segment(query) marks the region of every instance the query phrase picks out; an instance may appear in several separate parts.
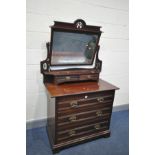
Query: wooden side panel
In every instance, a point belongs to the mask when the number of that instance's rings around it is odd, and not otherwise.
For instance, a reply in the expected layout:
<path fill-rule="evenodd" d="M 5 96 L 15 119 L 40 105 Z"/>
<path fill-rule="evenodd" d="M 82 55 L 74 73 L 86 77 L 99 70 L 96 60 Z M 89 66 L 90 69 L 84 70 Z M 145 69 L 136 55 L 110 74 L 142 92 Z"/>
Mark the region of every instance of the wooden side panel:
<path fill-rule="evenodd" d="M 55 109 L 55 98 L 50 98 L 48 95 L 48 100 L 47 113 L 48 117 L 47 122 L 47 129 L 49 138 L 51 143 L 54 144 L 55 142 L 55 138 L 56 140 L 55 135 L 56 131 L 55 130 L 56 121 L 55 120 L 55 112 L 56 114 Z M 54 117 L 53 115 L 54 112 Z"/>

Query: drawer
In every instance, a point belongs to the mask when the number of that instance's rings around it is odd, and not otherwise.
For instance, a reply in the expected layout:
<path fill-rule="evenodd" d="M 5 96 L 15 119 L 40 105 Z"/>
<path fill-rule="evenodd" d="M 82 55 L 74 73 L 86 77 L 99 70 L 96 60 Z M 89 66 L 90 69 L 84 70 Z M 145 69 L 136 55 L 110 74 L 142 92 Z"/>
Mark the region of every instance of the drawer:
<path fill-rule="evenodd" d="M 84 75 L 78 75 L 74 74 L 76 75 L 66 75 L 62 76 L 62 75 L 60 76 L 56 76 L 55 78 L 55 82 L 58 83 L 70 82 L 75 81 L 79 81 L 92 80 L 96 80 L 94 81 L 98 80 L 98 76 L 100 75 L 96 74 L 90 74 L 86 75 L 88 74 Z"/>
<path fill-rule="evenodd" d="M 84 126 L 81 126 L 74 129 L 62 131 L 61 132 L 57 132 L 57 142 L 62 142 L 76 139 L 81 138 L 84 136 L 90 135 L 96 133 L 108 130 L 109 128 L 109 121 L 105 121 L 101 123 L 96 123 Z"/>
<path fill-rule="evenodd" d="M 86 75 L 80 75 L 80 80 L 97 80 L 98 78 L 98 74 L 90 74 Z"/>
<path fill-rule="evenodd" d="M 77 101 L 82 100 L 82 101 L 90 99 L 93 99 L 99 97 L 104 97 L 108 96 L 110 97 L 114 97 L 114 90 L 109 90 L 111 91 L 97 92 L 89 93 L 85 93 L 77 95 L 70 95 L 61 97 L 57 97 L 57 103 L 61 104 L 62 107 L 65 103 L 72 101 L 76 101 L 75 100 Z M 86 91 L 85 88 L 84 91 Z"/>
<path fill-rule="evenodd" d="M 107 104 L 100 103 L 88 104 L 84 106 L 81 107 L 79 106 L 75 108 L 69 108 L 65 110 L 62 111 L 60 110 L 57 111 L 58 117 L 58 118 L 61 117 L 73 114 L 88 112 L 94 110 L 96 110 L 103 109 L 105 113 L 111 112 L 112 107 L 112 103 L 114 102 L 110 101 L 108 102 L 105 103 Z"/>
<path fill-rule="evenodd" d="M 77 117 L 75 116 L 74 115 L 68 118 L 69 120 L 69 121 L 61 123 L 58 123 L 57 127 L 58 131 L 63 131 L 69 129 L 73 129 L 80 126 L 83 126 L 95 123 L 101 123 L 107 121 L 111 122 L 110 121 L 110 115 L 111 117 L 110 112 L 109 114 L 105 114 L 107 115 L 93 117 L 91 116 L 87 118 L 77 119 L 78 120 L 74 119 Z"/>
<path fill-rule="evenodd" d="M 77 75 L 68 75 L 66 76 L 56 76 L 55 80 L 60 83 L 63 82 L 68 81 L 72 81 L 80 79 L 79 78 L 79 76 Z"/>
<path fill-rule="evenodd" d="M 57 122 L 59 124 L 66 124 L 75 122 L 79 122 L 83 120 L 90 119 L 98 118 L 99 116 L 99 118 L 108 117 L 111 113 L 111 111 L 104 108 L 96 110 L 92 109 L 91 111 L 81 112 L 75 114 L 71 114 L 58 117 Z"/>
<path fill-rule="evenodd" d="M 113 95 L 103 95 L 105 96 L 91 97 L 93 98 L 84 99 L 74 100 L 59 102 L 58 105 L 58 110 L 60 111 L 67 110 L 71 108 L 74 109 L 74 108 L 78 108 L 88 106 L 91 104 L 92 106 L 93 104 L 106 103 L 113 102 Z"/>

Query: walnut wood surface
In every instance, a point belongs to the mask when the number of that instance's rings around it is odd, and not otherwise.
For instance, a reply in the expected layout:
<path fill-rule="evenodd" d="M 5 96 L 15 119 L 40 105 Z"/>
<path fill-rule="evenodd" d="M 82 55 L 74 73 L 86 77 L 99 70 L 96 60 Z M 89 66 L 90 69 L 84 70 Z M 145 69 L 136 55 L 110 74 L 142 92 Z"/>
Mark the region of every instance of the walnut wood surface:
<path fill-rule="evenodd" d="M 58 85 L 50 83 L 45 83 L 45 87 L 46 87 L 51 97 L 55 97 L 62 96 L 78 94 L 93 92 L 98 92 L 102 91 L 115 90 L 119 89 L 119 88 L 105 81 L 100 79 L 99 82 L 88 82 L 70 83 Z"/>

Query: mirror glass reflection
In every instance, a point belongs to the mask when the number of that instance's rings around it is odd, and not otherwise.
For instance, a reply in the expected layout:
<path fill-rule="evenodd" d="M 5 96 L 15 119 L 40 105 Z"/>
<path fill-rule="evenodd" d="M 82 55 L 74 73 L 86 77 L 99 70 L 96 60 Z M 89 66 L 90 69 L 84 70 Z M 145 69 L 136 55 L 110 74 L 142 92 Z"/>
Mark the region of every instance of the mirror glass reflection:
<path fill-rule="evenodd" d="M 79 64 L 92 64 L 95 54 L 96 45 L 98 37 L 97 35 L 91 34 L 76 33 L 68 32 L 62 32 L 54 31 L 53 38 L 52 56 L 51 60 L 51 64 L 54 65 L 60 65 Z"/>

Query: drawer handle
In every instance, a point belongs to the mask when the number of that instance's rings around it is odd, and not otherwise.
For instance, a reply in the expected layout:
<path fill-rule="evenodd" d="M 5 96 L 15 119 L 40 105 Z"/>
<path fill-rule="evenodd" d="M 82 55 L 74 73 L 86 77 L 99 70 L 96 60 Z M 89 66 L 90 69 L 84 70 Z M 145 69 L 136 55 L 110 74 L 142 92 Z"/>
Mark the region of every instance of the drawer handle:
<path fill-rule="evenodd" d="M 100 124 L 97 124 L 93 127 L 97 130 L 100 129 L 100 127 L 101 129 Z"/>
<path fill-rule="evenodd" d="M 103 116 L 103 115 L 102 111 L 97 111 L 96 114 L 98 116 Z"/>
<path fill-rule="evenodd" d="M 69 120 L 72 122 L 76 121 L 77 117 L 76 119 L 76 116 L 73 116 L 69 117 Z"/>
<path fill-rule="evenodd" d="M 104 100 L 104 98 L 103 97 L 99 97 L 98 99 L 97 97 L 98 102 L 103 102 Z"/>
<path fill-rule="evenodd" d="M 70 137 L 76 135 L 76 134 L 75 130 L 71 130 L 70 132 L 69 130 L 69 135 Z"/>
<path fill-rule="evenodd" d="M 77 108 L 78 106 L 78 102 L 76 101 L 72 101 L 71 103 L 70 101 L 70 106 L 73 108 Z"/>
<path fill-rule="evenodd" d="M 72 78 L 70 76 L 66 76 L 65 78 L 66 80 L 70 80 Z"/>

